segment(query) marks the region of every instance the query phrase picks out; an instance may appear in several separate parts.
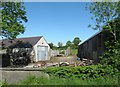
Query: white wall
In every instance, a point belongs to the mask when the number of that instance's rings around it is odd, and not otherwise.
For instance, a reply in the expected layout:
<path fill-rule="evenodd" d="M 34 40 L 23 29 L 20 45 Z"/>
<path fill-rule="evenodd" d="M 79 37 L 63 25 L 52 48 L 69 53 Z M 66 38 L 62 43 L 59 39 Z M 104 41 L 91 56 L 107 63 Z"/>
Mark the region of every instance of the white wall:
<path fill-rule="evenodd" d="M 37 59 L 37 47 L 38 45 L 43 46 L 47 46 L 48 48 L 48 61 L 50 58 L 49 53 L 50 47 L 44 38 L 43 36 L 37 43 L 38 44 L 34 45 L 33 49 L 35 53 L 35 57 L 34 58 L 35 62 L 39 61 Z"/>

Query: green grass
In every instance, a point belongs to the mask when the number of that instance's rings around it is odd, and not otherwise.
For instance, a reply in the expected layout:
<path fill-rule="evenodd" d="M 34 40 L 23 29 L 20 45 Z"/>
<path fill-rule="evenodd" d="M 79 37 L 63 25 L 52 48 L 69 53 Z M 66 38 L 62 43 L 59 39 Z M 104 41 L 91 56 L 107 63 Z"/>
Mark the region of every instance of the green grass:
<path fill-rule="evenodd" d="M 61 78 L 55 77 L 53 76 L 49 78 L 41 77 L 29 76 L 26 80 L 22 81 L 22 83 L 20 84 L 25 85 L 117 85 L 118 83 L 118 77 L 117 76 L 113 77 L 103 77 L 92 79 L 94 78 L 89 79 L 85 79 L 85 80 L 78 78 L 71 78 L 67 79 L 65 78 Z"/>
<path fill-rule="evenodd" d="M 71 49 L 71 54 L 73 55 L 77 55 L 78 51 L 78 49 Z"/>
<path fill-rule="evenodd" d="M 5 87 L 8 85 L 6 82 L 2 81 L 0 81 L 0 87 Z M 3 86 L 3 85 L 4 85 L 5 86 Z"/>

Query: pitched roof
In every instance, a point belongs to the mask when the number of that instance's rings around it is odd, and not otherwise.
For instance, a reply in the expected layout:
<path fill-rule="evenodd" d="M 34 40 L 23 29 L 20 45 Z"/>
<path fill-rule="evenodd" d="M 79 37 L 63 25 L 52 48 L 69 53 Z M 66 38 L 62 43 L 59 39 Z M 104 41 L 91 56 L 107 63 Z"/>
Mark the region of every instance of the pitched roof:
<path fill-rule="evenodd" d="M 101 30 L 103 31 L 99 31 L 86 40 L 79 45 L 81 45 L 95 37 L 103 33 L 107 33 L 105 34 L 109 33 L 108 30 Z"/>
<path fill-rule="evenodd" d="M 33 46 L 44 36 L 39 36 L 35 37 L 29 37 L 21 38 L 17 38 L 11 41 L 13 42 L 11 44 L 10 40 L 4 40 L 3 43 L 5 47 L 8 47 L 12 45 L 16 44 L 17 41 L 22 41 L 24 43 L 28 43 Z M 0 39 L 0 45 L 2 45 L 2 41 Z"/>

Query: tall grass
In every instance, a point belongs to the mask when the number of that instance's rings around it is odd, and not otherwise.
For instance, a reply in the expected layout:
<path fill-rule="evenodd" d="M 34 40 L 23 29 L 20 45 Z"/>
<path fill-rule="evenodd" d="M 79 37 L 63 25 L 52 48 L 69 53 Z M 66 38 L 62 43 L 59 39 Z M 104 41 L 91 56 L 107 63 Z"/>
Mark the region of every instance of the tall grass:
<path fill-rule="evenodd" d="M 53 76 L 49 78 L 41 77 L 29 76 L 26 80 L 22 81 L 22 83 L 20 84 L 25 85 L 117 85 L 118 83 L 118 77 L 117 76 L 113 77 L 104 77 L 96 78 L 92 79 L 94 78 L 88 79 L 83 79 L 85 80 L 78 78 L 71 78 L 65 79 L 67 78 L 61 78 L 55 77 Z"/>

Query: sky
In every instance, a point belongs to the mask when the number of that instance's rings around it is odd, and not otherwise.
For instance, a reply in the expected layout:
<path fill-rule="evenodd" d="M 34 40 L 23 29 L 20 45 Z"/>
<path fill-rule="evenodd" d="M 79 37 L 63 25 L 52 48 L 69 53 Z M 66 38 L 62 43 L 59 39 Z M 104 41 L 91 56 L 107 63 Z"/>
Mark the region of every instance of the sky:
<path fill-rule="evenodd" d="M 55 45 L 57 45 L 58 42 L 62 42 L 65 46 L 65 44 L 68 40 L 73 41 L 73 40 L 75 37 L 79 37 L 82 42 L 83 42 L 89 38 L 97 32 L 99 32 L 88 27 L 89 24 L 94 24 L 93 20 L 91 20 L 92 13 L 91 15 L 88 9 L 87 11 L 85 8 L 86 7 L 86 3 L 89 3 L 87 2 L 25 2 L 24 5 L 26 8 L 27 15 L 28 21 L 28 22 L 24 24 L 26 28 L 24 34 L 19 35 L 19 37 L 25 37 L 40 36 L 44 36 L 44 37 L 48 43 L 52 43 L 51 42 Z"/>

